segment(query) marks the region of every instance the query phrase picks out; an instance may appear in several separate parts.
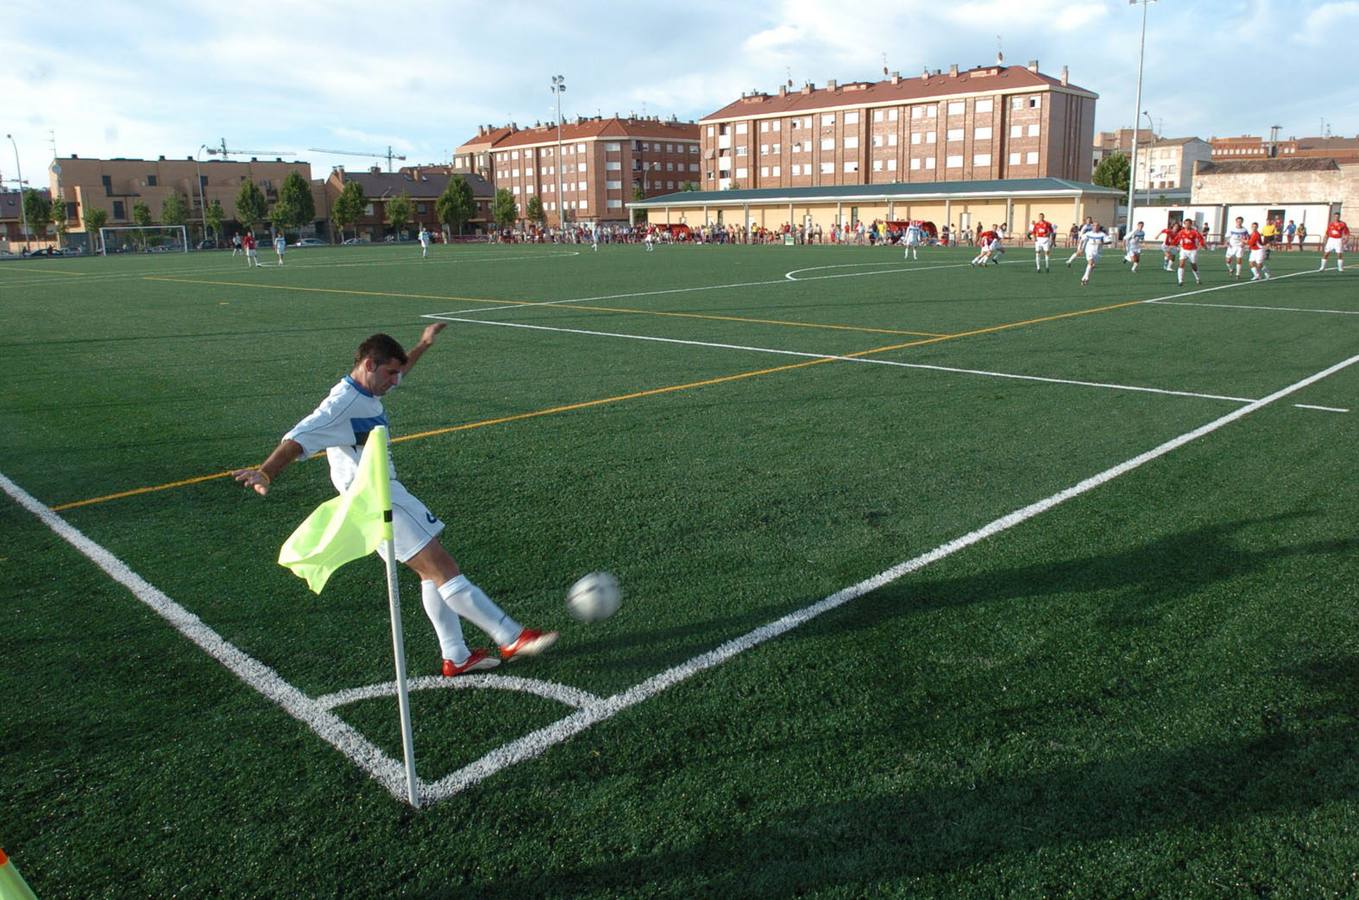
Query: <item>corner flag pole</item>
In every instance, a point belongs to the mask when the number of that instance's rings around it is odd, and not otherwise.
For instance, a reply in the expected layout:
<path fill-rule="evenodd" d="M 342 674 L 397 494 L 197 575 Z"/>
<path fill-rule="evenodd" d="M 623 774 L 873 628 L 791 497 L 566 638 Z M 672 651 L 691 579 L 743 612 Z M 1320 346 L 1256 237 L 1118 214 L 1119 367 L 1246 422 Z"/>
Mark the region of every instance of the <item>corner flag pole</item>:
<path fill-rule="evenodd" d="M 382 476 L 376 479 L 379 505 L 383 512 L 383 541 L 387 580 L 398 698 L 401 721 L 404 758 L 407 779 L 408 799 L 413 807 L 419 807 L 419 800 L 413 748 L 413 736 L 406 673 L 406 666 L 393 533 L 388 462 L 388 435 L 386 426 L 379 426 L 369 433 L 368 443 L 378 442 L 371 448 L 378 457 L 374 462 Z"/>

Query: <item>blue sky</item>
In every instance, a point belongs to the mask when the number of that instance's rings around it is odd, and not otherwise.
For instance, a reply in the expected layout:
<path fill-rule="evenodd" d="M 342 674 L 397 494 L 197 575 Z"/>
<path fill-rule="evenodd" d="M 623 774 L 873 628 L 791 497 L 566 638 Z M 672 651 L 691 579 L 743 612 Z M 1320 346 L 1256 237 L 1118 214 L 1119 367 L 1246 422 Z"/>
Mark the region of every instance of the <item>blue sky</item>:
<path fill-rule="evenodd" d="M 564 116 L 647 113 L 697 119 L 752 89 L 772 91 L 791 76 L 795 83 L 878 79 L 884 66 L 902 72 L 993 63 L 999 42 L 1010 64 L 1036 58 L 1048 74 L 1069 66 L 1073 82 L 1098 92 L 1097 129 L 1113 129 L 1132 123 L 1141 9 L 1123 0 L 895 0 L 889 3 L 787 1 L 752 4 L 690 0 L 682 3 L 376 2 L 253 2 L 16 2 L 0 23 L 0 58 L 8 63 L 0 129 L 15 136 L 24 177 L 45 186 L 53 133 L 60 155 L 149 157 L 193 155 L 203 144 L 276 151 L 311 161 L 317 178 L 338 163 L 361 167 L 370 161 L 309 152 L 309 147 L 378 152 L 390 146 L 413 162 L 441 162 L 482 123 L 551 121 L 550 76 L 565 75 Z M 1160 0 L 1150 5 L 1143 104 L 1168 137 L 1263 133 L 1277 123 L 1286 135 L 1317 135 L 1325 122 L 1336 135 L 1359 135 L 1359 95 L 1338 72 L 1351 67 L 1359 24 L 1359 0 Z M 0 177 L 14 179 L 14 147 L 0 146 Z"/>

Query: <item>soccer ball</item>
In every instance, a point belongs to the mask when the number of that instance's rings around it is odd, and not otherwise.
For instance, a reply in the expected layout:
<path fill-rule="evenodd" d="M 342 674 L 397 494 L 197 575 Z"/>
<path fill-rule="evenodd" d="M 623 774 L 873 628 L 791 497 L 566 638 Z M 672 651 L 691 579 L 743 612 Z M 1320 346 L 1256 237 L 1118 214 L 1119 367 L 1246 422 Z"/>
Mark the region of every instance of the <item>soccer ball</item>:
<path fill-rule="evenodd" d="M 577 619 L 584 622 L 596 622 L 607 618 L 616 612 L 621 602 L 621 591 L 617 580 L 611 573 L 599 571 L 591 573 L 581 578 L 569 589 L 566 599 L 567 611 Z"/>

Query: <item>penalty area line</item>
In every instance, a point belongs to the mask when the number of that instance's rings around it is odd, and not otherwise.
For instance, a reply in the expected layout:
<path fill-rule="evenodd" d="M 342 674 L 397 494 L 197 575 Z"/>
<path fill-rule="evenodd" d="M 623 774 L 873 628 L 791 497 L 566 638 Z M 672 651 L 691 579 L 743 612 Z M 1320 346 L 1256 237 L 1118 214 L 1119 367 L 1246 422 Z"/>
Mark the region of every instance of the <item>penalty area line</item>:
<path fill-rule="evenodd" d="M 1051 509 L 1119 477 L 1359 362 L 1358 354 L 1170 440 L 1050 496 L 1009 513 L 973 531 L 725 643 L 712 650 L 662 672 L 626 690 L 585 707 L 559 721 L 497 748 L 473 763 L 429 785 L 422 798 L 429 804 L 454 796 L 509 767 L 541 755 L 550 748 L 701 673 L 788 632 L 816 618 L 948 556 L 1023 523 Z"/>

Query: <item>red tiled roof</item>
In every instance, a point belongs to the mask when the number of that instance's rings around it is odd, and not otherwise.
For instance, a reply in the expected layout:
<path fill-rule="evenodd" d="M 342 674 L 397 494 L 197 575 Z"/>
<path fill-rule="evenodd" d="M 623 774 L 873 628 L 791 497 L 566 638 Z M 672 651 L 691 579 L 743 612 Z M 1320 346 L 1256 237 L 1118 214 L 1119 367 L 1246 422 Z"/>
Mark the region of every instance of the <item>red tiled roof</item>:
<path fill-rule="evenodd" d="M 596 118 L 564 122 L 560 137 L 563 142 L 613 137 L 624 138 L 651 138 L 698 141 L 699 131 L 696 123 L 648 119 Z M 488 145 L 495 149 L 557 142 L 557 129 L 554 123 L 536 127 L 516 130 L 503 128 L 465 142 L 459 149 L 472 145 L 486 146 L 488 136 L 499 135 Z"/>
<path fill-rule="evenodd" d="M 1071 84 L 1063 86 L 1060 80 L 1019 66 L 988 66 L 952 74 L 932 74 L 927 77 L 901 77 L 895 85 L 889 80 L 874 82 L 856 82 L 808 91 L 790 91 L 784 95 L 755 94 L 740 99 L 702 118 L 700 122 L 846 107 L 905 102 L 956 94 L 1057 88 L 1096 97 L 1093 91 Z"/>

